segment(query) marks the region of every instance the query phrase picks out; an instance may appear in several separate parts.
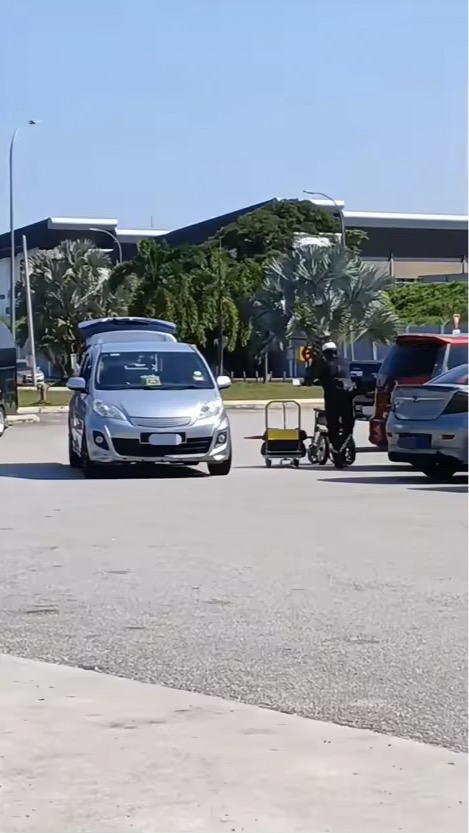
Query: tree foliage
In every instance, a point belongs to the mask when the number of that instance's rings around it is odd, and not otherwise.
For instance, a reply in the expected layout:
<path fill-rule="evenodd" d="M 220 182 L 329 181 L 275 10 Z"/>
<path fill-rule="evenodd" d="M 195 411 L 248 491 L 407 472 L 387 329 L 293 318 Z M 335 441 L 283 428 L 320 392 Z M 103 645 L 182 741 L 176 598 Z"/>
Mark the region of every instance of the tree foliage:
<path fill-rule="evenodd" d="M 244 313 L 244 303 L 260 280 L 258 267 L 251 263 L 238 263 L 219 247 L 210 244 L 172 249 L 165 243 L 148 240 L 140 242 L 136 259 L 115 268 L 111 283 L 116 287 L 131 286 L 130 314 L 152 316 L 171 320 L 176 323 L 181 340 L 196 343 L 203 347 L 217 335 L 221 318 L 228 349 L 233 350 L 237 343 L 245 343 L 249 335 L 249 322 Z"/>
<path fill-rule="evenodd" d="M 340 232 L 340 224 L 338 218 L 315 205 L 309 200 L 281 200 L 271 202 L 264 206 L 241 216 L 236 221 L 221 229 L 216 237 L 227 251 L 233 253 L 237 260 L 243 260 L 248 258 L 263 259 L 286 254 L 293 250 L 296 234 L 312 235 L 332 235 Z M 359 231 L 349 230 L 347 234 L 347 244 L 354 252 L 359 246 L 366 234 Z"/>
<path fill-rule="evenodd" d="M 339 246 L 324 247 L 310 246 L 295 250 L 290 255 L 273 261 L 266 273 L 264 281 L 253 302 L 255 327 L 263 339 L 265 349 L 268 344 L 282 345 L 291 337 L 305 336 L 312 345 L 319 346 L 328 336 L 337 341 L 345 339 L 351 341 L 366 335 L 376 341 L 388 344 L 397 332 L 398 320 L 391 306 L 387 293 L 391 280 L 387 275 L 364 263 L 357 257 Z"/>
<path fill-rule="evenodd" d="M 127 288 L 129 313 L 170 319 L 176 322 L 180 338 L 209 348 L 220 335 L 220 321 L 228 351 L 247 344 L 253 331 L 253 313 L 252 298 L 260 291 L 267 265 L 273 258 L 289 255 L 295 250 L 296 235 L 332 235 L 340 230 L 337 218 L 307 200 L 275 201 L 240 218 L 220 231 L 216 237 L 200 245 L 170 248 L 165 241 L 145 240 L 139 244 L 136 258 L 116 267 L 111 278 L 113 288 Z"/>
<path fill-rule="evenodd" d="M 121 290 L 113 291 L 109 279 L 112 265 L 109 257 L 87 240 L 61 242 L 54 250 L 36 252 L 30 259 L 30 278 L 37 350 L 45 355 L 64 377 L 70 370 L 70 354 L 77 352 L 79 344 L 78 323 L 89 318 L 126 313 L 125 295 Z M 23 278 L 18 288 L 18 331 L 23 340 L 27 338 L 25 285 Z"/>
<path fill-rule="evenodd" d="M 468 289 L 466 281 L 459 282 L 426 284 L 420 283 L 401 285 L 390 290 L 389 297 L 392 305 L 402 324 L 424 325 L 429 324 L 441 324 L 451 321 L 453 314 L 459 314 L 462 321 L 467 321 L 468 309 Z"/>

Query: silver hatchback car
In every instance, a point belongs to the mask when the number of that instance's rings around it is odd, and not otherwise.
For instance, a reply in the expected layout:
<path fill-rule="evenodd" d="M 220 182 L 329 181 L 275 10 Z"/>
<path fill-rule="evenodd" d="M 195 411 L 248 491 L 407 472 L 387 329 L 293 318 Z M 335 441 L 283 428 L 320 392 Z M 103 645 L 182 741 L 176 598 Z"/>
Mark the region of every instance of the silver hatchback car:
<path fill-rule="evenodd" d="M 69 378 L 68 386 L 73 392 L 69 412 L 69 459 L 71 467 L 81 467 L 87 476 L 92 476 L 99 467 L 121 463 L 160 463 L 192 465 L 206 462 L 210 475 L 228 475 L 232 459 L 230 427 L 219 390 L 230 386 L 230 377 L 222 376 L 215 380 L 205 360 L 194 346 L 177 342 L 174 336 L 175 325 L 150 319 L 112 318 L 82 323 L 79 327 L 87 344 L 78 376 Z"/>
<path fill-rule="evenodd" d="M 392 393 L 391 410 L 386 425 L 388 444 L 388 456 L 391 461 L 409 463 L 428 476 L 444 479 L 451 477 L 456 471 L 467 471 L 468 465 L 468 364 L 454 368 L 422 385 L 397 385 Z"/>

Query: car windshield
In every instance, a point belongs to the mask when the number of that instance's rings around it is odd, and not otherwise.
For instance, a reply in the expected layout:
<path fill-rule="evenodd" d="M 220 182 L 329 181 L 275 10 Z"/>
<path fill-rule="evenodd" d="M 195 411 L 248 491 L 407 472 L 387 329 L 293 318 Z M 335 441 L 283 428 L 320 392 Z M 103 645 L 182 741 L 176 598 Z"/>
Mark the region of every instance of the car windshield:
<path fill-rule="evenodd" d="M 128 351 L 102 353 L 96 368 L 95 387 L 100 390 L 144 389 L 149 390 L 194 389 L 213 389 L 214 385 L 213 380 L 204 362 L 195 352 L 169 351 Z"/>
<path fill-rule="evenodd" d="M 428 384 L 437 384 L 460 385 L 468 385 L 468 364 L 462 364 L 432 379 Z"/>

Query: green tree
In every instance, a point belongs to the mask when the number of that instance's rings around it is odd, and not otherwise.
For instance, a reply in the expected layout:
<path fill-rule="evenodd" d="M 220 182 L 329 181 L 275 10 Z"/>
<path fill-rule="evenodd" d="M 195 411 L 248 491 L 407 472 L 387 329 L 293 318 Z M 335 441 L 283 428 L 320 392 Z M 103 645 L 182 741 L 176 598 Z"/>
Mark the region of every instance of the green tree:
<path fill-rule="evenodd" d="M 365 264 L 356 256 L 338 246 L 321 247 L 311 246 L 294 250 L 290 255 L 273 261 L 270 265 L 261 288 L 254 301 L 254 316 L 256 331 L 262 335 L 264 340 L 281 346 L 291 337 L 305 336 L 312 345 L 319 346 L 328 336 L 336 340 L 355 340 L 367 334 L 373 341 L 389 343 L 397 332 L 398 319 L 391 306 L 387 293 L 391 280 L 388 276 Z"/>
<path fill-rule="evenodd" d="M 220 318 L 229 351 L 238 343 L 245 343 L 249 335 L 249 321 L 244 315 L 245 301 L 259 281 L 258 267 L 253 263 L 239 264 L 219 247 L 209 244 L 171 249 L 168 244 L 146 239 L 139 244 L 137 256 L 133 260 L 116 267 L 111 278 L 113 287 L 129 287 L 129 310 L 131 314 L 151 316 L 168 319 L 177 323 L 179 337 L 184 341 L 194 342 L 202 347 L 209 346 L 218 335 Z"/>
<path fill-rule="evenodd" d="M 236 221 L 221 229 L 216 236 L 226 250 L 233 253 L 238 261 L 248 258 L 263 259 L 270 259 L 276 255 L 283 255 L 292 251 L 297 234 L 315 235 L 332 235 L 340 232 L 340 224 L 337 218 L 330 213 L 316 206 L 309 200 L 281 200 L 271 202 L 264 206 L 239 217 Z M 362 232 L 350 229 L 347 233 L 347 246 L 355 252 L 366 235 Z"/>
<path fill-rule="evenodd" d="M 77 352 L 79 345 L 78 323 L 86 319 L 126 313 L 125 292 L 112 290 L 109 279 L 112 264 L 109 257 L 87 240 L 71 241 L 65 240 L 52 250 L 36 252 L 30 259 L 30 279 L 34 319 L 36 346 L 60 372 L 63 377 L 70 371 L 70 354 Z M 26 301 L 24 280 L 21 280 L 18 290 L 18 327 L 20 338 L 27 339 L 27 328 L 25 315 Z"/>
<path fill-rule="evenodd" d="M 444 324 L 451 321 L 453 314 L 459 314 L 462 321 L 467 322 L 468 312 L 468 288 L 466 282 L 458 281 L 459 282 L 423 284 L 419 282 L 397 286 L 389 291 L 389 297 L 393 308 L 402 324 L 418 325 L 433 324 Z"/>

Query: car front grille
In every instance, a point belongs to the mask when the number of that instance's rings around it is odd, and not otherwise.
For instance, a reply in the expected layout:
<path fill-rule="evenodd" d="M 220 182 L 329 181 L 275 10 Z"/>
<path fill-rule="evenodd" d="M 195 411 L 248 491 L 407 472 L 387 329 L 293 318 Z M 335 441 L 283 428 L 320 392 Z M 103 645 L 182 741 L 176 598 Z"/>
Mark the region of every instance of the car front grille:
<path fill-rule="evenodd" d="M 113 439 L 113 443 L 116 453 L 121 456 L 138 457 L 159 458 L 172 455 L 203 455 L 208 453 L 211 443 L 211 437 L 188 438 L 184 443 L 177 446 L 155 446 L 145 443 L 141 443 L 135 439 L 127 439 L 117 438 Z"/>
<path fill-rule="evenodd" d="M 192 421 L 190 416 L 183 416 L 181 417 L 169 417 L 141 418 L 132 418 L 130 421 L 133 426 L 144 428 L 174 428 L 188 426 Z"/>

